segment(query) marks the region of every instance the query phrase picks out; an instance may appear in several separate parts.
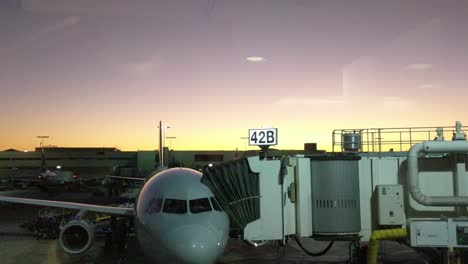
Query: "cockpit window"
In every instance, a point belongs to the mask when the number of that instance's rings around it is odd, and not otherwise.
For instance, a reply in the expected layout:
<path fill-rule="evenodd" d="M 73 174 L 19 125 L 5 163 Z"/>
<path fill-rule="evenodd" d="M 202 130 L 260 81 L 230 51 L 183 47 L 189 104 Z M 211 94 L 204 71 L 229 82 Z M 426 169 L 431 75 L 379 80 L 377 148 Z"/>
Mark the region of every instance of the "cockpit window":
<path fill-rule="evenodd" d="M 189 200 L 190 208 L 190 212 L 193 213 L 200 213 L 210 211 L 212 211 L 212 209 L 209 201 L 208 198 L 203 198 L 199 199 Z"/>
<path fill-rule="evenodd" d="M 217 211 L 222 211 L 222 209 L 217 201 L 214 197 L 210 197 L 211 203 L 213 207 L 214 210 Z"/>
<path fill-rule="evenodd" d="M 187 213 L 187 205 L 186 200 L 170 199 L 165 199 L 164 204 L 163 211 L 164 213 L 183 214 Z"/>
<path fill-rule="evenodd" d="M 159 213 L 161 210 L 163 199 L 159 198 L 153 198 L 150 202 L 147 211 L 148 214 L 152 214 Z"/>

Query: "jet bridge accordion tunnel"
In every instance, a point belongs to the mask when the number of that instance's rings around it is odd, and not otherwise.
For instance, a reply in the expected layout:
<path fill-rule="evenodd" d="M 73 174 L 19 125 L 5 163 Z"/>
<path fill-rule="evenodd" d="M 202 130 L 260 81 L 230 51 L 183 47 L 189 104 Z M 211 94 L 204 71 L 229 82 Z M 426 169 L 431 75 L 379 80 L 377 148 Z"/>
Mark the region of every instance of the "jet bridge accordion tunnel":
<path fill-rule="evenodd" d="M 231 219 L 239 228 L 244 229 L 248 223 L 252 222 L 260 218 L 260 200 L 259 177 L 259 173 L 254 173 L 250 168 L 246 159 L 240 159 L 224 163 L 222 165 L 211 167 L 206 167 L 203 174 L 202 182 L 210 188 L 215 194 L 223 209 L 227 212 Z"/>
<path fill-rule="evenodd" d="M 223 208 L 229 215 L 233 224 L 238 226 L 242 231 L 243 239 L 257 244 L 261 241 L 276 240 L 285 241 L 289 236 L 306 237 L 319 237 L 323 240 L 334 240 L 342 238 L 357 237 L 361 230 L 359 188 L 359 157 L 352 154 L 320 154 L 322 155 L 285 157 L 280 159 L 262 159 L 258 156 L 238 159 L 204 168 L 202 182 L 211 189 Z"/>

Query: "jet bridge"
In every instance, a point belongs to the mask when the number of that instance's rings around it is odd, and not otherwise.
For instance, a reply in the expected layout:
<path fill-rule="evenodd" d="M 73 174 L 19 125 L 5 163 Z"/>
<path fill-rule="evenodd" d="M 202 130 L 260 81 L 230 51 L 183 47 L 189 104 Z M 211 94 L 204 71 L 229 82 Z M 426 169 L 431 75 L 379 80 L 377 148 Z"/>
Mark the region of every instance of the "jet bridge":
<path fill-rule="evenodd" d="M 253 172 L 249 166 L 247 159 L 240 159 L 227 162 L 222 165 L 206 168 L 202 182 L 213 190 L 219 202 L 237 226 L 243 229 L 251 222 L 258 220 L 260 217 L 260 194 L 259 173 Z"/>
<path fill-rule="evenodd" d="M 356 238 L 360 230 L 359 181 L 358 156 L 350 154 L 298 156 L 276 159 L 261 159 L 257 156 L 235 160 L 205 168 L 202 180 L 215 194 L 223 207 L 237 226 L 243 230 L 243 239 L 250 241 L 285 240 L 287 236 L 294 235 L 301 237 L 315 236 L 327 240 L 334 240 L 338 237 Z"/>
<path fill-rule="evenodd" d="M 294 209 L 294 205 L 288 198 L 287 188 L 294 178 L 290 177 L 286 180 L 281 170 L 282 160 L 260 160 L 257 155 L 256 157 L 238 159 L 210 167 L 206 167 L 203 174 L 202 182 L 208 186 L 214 193 L 222 206 L 236 225 L 243 230 L 243 235 L 244 239 L 250 241 L 281 240 L 287 235 L 294 233 L 287 226 L 294 225 L 294 219 L 290 218 L 291 213 Z"/>
<path fill-rule="evenodd" d="M 206 168 L 202 180 L 214 193 L 235 224 L 242 229 L 244 239 L 258 245 L 258 241 L 277 240 L 286 242 L 288 237 L 310 237 L 328 241 L 344 240 L 368 242 L 367 264 L 377 263 L 379 240 L 398 240 L 415 249 L 428 247 L 440 252 L 447 263 L 464 263 L 463 256 L 468 257 L 468 181 L 466 172 L 468 167 L 468 143 L 460 121 L 453 127 L 380 128 L 372 129 L 345 129 L 333 132 L 334 144 L 340 143 L 341 152 L 283 157 L 279 159 L 264 159 L 252 157 L 235 160 Z"/>

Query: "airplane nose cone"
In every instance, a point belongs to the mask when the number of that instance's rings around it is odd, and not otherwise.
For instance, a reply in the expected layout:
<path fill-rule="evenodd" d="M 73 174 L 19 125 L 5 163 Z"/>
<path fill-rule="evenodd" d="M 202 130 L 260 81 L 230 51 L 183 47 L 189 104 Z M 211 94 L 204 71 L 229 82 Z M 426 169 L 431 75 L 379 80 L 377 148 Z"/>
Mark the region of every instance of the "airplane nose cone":
<path fill-rule="evenodd" d="M 165 243 L 172 252 L 170 252 L 183 262 L 186 263 L 200 264 L 215 263 L 216 259 L 224 252 L 225 243 L 217 232 L 203 226 L 188 226 L 186 227 L 178 228 L 166 236 Z"/>

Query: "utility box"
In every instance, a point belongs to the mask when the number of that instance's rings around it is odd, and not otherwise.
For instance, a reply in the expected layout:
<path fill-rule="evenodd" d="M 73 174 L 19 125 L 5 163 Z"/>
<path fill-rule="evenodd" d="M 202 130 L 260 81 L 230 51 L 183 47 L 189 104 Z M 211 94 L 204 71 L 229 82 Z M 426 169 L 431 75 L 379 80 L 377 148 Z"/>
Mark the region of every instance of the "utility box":
<path fill-rule="evenodd" d="M 385 226 L 403 226 L 405 223 L 405 219 L 403 199 L 403 189 L 402 185 L 376 185 L 377 203 L 377 215 L 378 225 Z"/>
<path fill-rule="evenodd" d="M 410 219 L 409 224 L 410 236 L 411 247 L 443 247 L 464 248 L 468 248 L 468 220 L 464 218 L 457 219 L 450 218 L 446 219 Z"/>
<path fill-rule="evenodd" d="M 424 220 L 411 221 L 409 225 L 410 225 L 410 241 L 412 247 L 447 247 L 449 244 L 448 227 L 448 223 L 445 221 L 424 219 Z"/>
<path fill-rule="evenodd" d="M 467 219 L 448 219 L 449 244 L 454 247 L 464 248 L 468 247 L 468 223 Z"/>

